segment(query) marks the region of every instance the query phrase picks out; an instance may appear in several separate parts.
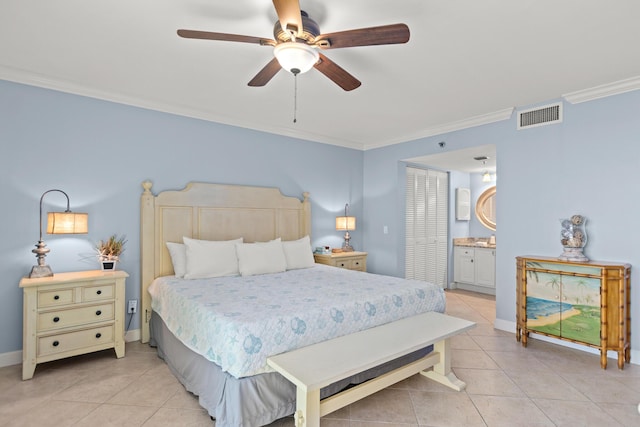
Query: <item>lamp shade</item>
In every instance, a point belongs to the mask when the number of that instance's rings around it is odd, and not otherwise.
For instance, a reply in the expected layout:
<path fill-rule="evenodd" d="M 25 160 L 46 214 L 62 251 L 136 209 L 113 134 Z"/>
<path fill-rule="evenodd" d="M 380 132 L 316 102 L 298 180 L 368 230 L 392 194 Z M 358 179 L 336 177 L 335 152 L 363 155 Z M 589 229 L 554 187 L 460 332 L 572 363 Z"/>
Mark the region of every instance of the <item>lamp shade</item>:
<path fill-rule="evenodd" d="M 356 217 L 350 216 L 343 216 L 339 217 L 336 217 L 336 230 L 341 231 L 349 231 L 356 230 Z"/>
<path fill-rule="evenodd" d="M 310 70 L 319 59 L 319 54 L 315 49 L 305 43 L 291 42 L 287 42 L 276 45 L 274 49 L 274 54 L 282 68 L 294 74 L 304 73 Z"/>
<path fill-rule="evenodd" d="M 88 233 L 88 213 L 63 212 L 48 212 L 47 217 L 47 234 L 84 234 Z"/>

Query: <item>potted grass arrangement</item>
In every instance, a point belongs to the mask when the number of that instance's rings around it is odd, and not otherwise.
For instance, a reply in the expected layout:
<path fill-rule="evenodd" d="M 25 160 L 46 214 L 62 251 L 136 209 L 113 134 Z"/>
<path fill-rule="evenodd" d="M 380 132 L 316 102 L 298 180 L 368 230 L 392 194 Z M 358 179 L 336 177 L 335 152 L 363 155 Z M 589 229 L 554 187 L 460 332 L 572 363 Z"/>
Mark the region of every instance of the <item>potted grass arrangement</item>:
<path fill-rule="evenodd" d="M 111 270 L 115 270 L 119 258 L 124 251 L 124 247 L 127 241 L 125 236 L 120 237 L 115 234 L 104 240 L 100 240 L 96 245 L 96 250 L 98 253 L 98 258 L 101 264 L 102 270 L 110 271 Z"/>

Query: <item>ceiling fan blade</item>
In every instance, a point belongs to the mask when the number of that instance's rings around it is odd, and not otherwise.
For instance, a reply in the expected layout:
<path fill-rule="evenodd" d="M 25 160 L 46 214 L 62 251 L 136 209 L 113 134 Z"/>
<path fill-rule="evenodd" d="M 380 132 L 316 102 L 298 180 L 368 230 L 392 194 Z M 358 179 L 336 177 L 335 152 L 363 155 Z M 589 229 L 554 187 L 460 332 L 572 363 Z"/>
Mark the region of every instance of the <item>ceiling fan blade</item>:
<path fill-rule="evenodd" d="M 247 85 L 254 87 L 264 86 L 280 71 L 281 67 L 277 59 L 273 58 Z"/>
<path fill-rule="evenodd" d="M 276 44 L 275 40 L 258 37 L 221 33 L 194 30 L 180 29 L 176 31 L 179 36 L 185 38 L 214 40 L 239 42 L 252 43 L 256 44 L 273 46 Z"/>
<path fill-rule="evenodd" d="M 346 91 L 350 91 L 358 88 L 362 83 L 342 68 L 321 53 L 319 53 L 320 59 L 314 66 L 315 68 L 326 76 L 339 86 Z"/>
<path fill-rule="evenodd" d="M 315 44 L 322 48 L 339 48 L 363 46 L 406 43 L 410 37 L 410 32 L 407 24 L 394 24 L 390 25 L 350 30 L 319 35 L 315 40 Z M 323 41 L 328 41 L 328 46 L 323 46 Z"/>
<path fill-rule="evenodd" d="M 272 0 L 279 19 L 279 21 L 283 30 L 298 37 L 302 35 L 303 31 L 302 17 L 299 2 L 299 0 Z"/>

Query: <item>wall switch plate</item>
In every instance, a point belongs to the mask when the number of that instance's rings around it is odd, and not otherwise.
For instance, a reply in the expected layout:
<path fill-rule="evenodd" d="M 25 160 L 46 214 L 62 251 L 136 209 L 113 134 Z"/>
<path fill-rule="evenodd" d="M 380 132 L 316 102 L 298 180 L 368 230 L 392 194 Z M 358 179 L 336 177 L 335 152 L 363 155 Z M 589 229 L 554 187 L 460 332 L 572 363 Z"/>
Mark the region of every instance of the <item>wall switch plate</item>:
<path fill-rule="evenodd" d="M 137 311 L 137 300 L 129 300 L 128 302 L 128 306 L 127 313 L 129 314 L 136 313 Z"/>

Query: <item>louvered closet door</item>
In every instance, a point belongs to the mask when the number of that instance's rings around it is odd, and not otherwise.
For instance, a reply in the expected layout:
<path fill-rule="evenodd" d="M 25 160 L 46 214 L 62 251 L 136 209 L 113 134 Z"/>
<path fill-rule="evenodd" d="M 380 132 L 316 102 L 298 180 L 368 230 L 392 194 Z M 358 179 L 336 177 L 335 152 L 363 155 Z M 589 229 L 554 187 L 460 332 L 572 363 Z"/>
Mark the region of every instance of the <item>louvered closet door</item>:
<path fill-rule="evenodd" d="M 435 283 L 443 287 L 447 287 L 447 251 L 448 219 L 448 174 L 443 172 L 408 167 L 406 172 L 406 254 L 405 277 Z"/>

